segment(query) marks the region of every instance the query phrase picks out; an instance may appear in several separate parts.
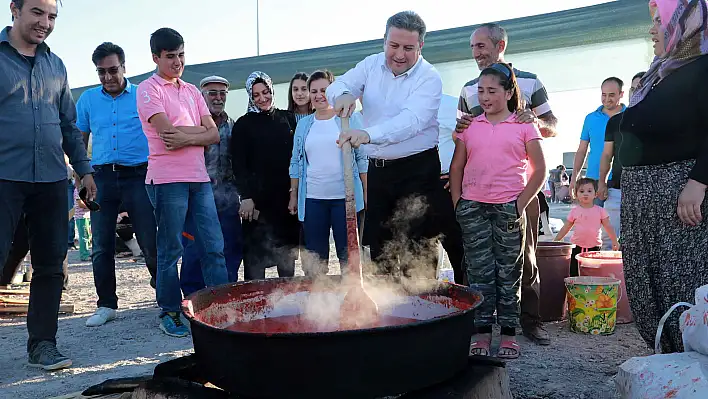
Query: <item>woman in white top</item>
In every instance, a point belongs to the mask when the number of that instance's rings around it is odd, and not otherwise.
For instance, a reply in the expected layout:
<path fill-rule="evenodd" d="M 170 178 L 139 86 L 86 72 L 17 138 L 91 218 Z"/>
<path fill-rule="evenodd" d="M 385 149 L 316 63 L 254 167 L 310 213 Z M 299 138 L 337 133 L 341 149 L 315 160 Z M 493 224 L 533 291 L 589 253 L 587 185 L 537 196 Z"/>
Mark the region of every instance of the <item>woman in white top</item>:
<path fill-rule="evenodd" d="M 305 246 L 307 253 L 303 258 L 303 268 L 306 275 L 311 276 L 327 273 L 328 269 L 330 228 L 332 230 L 337 254 L 341 267 L 346 266 L 347 254 L 345 199 L 342 153 L 336 142 L 341 131 L 341 120 L 326 99 L 326 89 L 335 78 L 330 71 L 315 71 L 307 81 L 307 87 L 310 94 L 310 102 L 315 110 L 314 114 L 306 116 L 297 124 L 290 167 L 291 189 L 289 209 L 292 214 L 298 214 L 299 221 L 303 222 Z M 368 160 L 358 149 L 353 151 L 353 165 L 356 206 L 357 212 L 364 210 L 366 179 Z M 355 114 L 350 119 L 350 127 L 356 129 L 361 127 L 360 114 Z"/>

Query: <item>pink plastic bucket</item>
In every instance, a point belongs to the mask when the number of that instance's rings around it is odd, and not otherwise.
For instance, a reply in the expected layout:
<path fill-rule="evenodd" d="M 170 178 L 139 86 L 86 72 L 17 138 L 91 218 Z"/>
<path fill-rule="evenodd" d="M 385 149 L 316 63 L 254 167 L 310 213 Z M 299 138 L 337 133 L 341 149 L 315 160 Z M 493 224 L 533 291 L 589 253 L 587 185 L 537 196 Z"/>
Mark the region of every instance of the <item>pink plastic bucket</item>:
<path fill-rule="evenodd" d="M 626 288 L 624 278 L 622 255 L 621 251 L 596 251 L 592 252 L 587 252 L 576 255 L 581 276 L 608 277 L 615 278 L 620 280 L 620 299 L 617 308 L 617 323 L 622 324 L 631 323 L 633 319 L 626 293 Z"/>

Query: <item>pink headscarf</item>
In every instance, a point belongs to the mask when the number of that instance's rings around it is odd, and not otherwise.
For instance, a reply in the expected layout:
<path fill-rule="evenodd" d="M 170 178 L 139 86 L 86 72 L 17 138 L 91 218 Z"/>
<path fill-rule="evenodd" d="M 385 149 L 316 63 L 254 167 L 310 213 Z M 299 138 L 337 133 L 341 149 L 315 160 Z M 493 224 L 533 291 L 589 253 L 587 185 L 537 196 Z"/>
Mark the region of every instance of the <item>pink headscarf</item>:
<path fill-rule="evenodd" d="M 662 24 L 665 28 L 669 23 L 676 9 L 678 4 L 678 0 L 651 0 L 649 4 L 652 16 L 658 11 L 661 19 Z"/>

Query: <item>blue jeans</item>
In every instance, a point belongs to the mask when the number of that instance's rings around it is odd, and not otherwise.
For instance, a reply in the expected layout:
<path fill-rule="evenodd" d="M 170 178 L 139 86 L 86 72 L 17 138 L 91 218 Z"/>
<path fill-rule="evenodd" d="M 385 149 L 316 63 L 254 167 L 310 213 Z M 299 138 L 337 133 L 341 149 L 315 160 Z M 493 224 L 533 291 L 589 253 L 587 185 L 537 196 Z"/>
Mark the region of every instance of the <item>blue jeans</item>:
<path fill-rule="evenodd" d="M 328 200 L 307 198 L 305 205 L 306 212 L 303 225 L 304 229 L 305 246 L 307 250 L 314 253 L 318 259 L 311 264 L 304 267 L 305 275 L 311 275 L 326 274 L 328 270 L 330 227 L 334 236 L 336 252 L 343 273 L 348 259 L 347 246 L 346 212 L 344 199 Z"/>
<path fill-rule="evenodd" d="M 238 212 L 240 205 L 239 201 L 235 200 L 230 203 L 217 205 L 217 213 L 224 241 L 224 254 L 229 282 L 236 282 L 238 278 L 238 273 L 243 256 L 242 230 L 240 217 Z M 203 254 L 195 243 L 195 228 L 192 220 L 188 219 L 184 230 L 190 237 L 182 237 L 184 249 L 180 274 L 181 289 L 185 297 L 205 287 L 201 263 L 203 259 Z M 238 198 L 235 193 L 233 198 Z"/>
<path fill-rule="evenodd" d="M 95 286 L 98 297 L 97 306 L 117 309 L 118 303 L 116 292 L 115 253 L 116 221 L 121 207 L 128 213 L 139 245 L 145 258 L 146 264 L 152 278 L 156 278 L 157 262 L 156 234 L 157 230 L 154 212 L 145 188 L 145 177 L 147 170 L 146 166 L 114 171 L 112 166 L 96 165 L 94 177 L 97 188 L 97 196 L 96 201 L 101 207 L 99 211 L 90 213 L 93 241 L 92 262 Z"/>
<path fill-rule="evenodd" d="M 177 264 L 183 253 L 182 234 L 188 218 L 195 228 L 195 236 L 196 244 L 204 255 L 202 259 L 202 274 L 207 287 L 228 283 L 228 277 L 225 263 L 223 237 L 210 182 L 204 183 L 182 183 L 150 184 L 146 186 L 148 194 L 155 210 L 155 218 L 159 228 L 157 232 L 157 302 L 163 312 L 181 312 L 181 295 Z"/>

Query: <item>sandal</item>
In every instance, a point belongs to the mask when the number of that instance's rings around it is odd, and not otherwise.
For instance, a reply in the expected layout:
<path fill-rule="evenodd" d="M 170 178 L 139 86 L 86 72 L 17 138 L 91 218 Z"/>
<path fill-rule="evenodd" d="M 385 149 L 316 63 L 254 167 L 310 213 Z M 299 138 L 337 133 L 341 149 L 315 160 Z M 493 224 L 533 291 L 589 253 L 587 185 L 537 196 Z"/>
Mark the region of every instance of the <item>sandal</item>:
<path fill-rule="evenodd" d="M 488 334 L 479 334 L 474 336 L 470 345 L 469 356 L 490 356 L 491 336 L 490 334 L 488 338 L 483 337 Z"/>
<path fill-rule="evenodd" d="M 520 345 L 516 341 L 507 339 L 508 340 L 503 339 L 500 344 L 499 349 L 497 353 L 497 357 L 503 359 L 515 359 L 519 358 L 520 354 Z M 504 350 L 511 351 L 511 354 L 507 353 L 507 354 L 502 353 Z"/>

